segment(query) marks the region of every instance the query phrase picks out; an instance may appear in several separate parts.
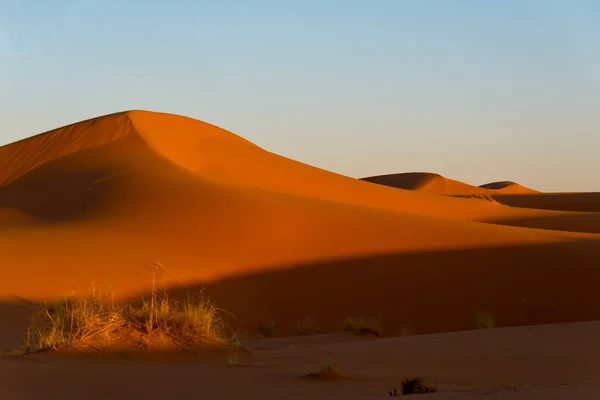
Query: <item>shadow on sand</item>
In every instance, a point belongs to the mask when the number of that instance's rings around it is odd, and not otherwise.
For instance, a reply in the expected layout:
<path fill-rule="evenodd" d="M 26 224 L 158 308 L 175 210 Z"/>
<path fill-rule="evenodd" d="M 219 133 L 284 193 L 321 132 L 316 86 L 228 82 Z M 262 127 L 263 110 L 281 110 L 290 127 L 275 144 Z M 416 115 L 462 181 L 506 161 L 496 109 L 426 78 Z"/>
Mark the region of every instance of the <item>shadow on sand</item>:
<path fill-rule="evenodd" d="M 477 312 L 486 312 L 494 318 L 497 326 L 511 326 L 593 320 L 600 319 L 600 290 L 600 240 L 573 240 L 554 244 L 379 255 L 278 268 L 258 273 L 227 278 L 213 283 L 194 285 L 171 289 L 172 295 L 177 296 L 204 287 L 208 295 L 217 305 L 234 313 L 243 327 L 251 328 L 257 325 L 259 320 L 277 322 L 283 334 L 298 334 L 295 330 L 297 320 L 308 316 L 314 319 L 324 331 L 341 331 L 346 316 L 362 316 L 376 319 L 381 322 L 384 335 L 395 335 L 410 327 L 413 333 L 430 333 L 473 329 L 477 327 L 475 317 Z"/>
<path fill-rule="evenodd" d="M 404 332 L 418 334 L 477 329 L 476 314 L 484 313 L 492 317 L 497 327 L 596 320 L 600 320 L 600 240 L 580 239 L 551 244 L 376 255 L 357 258 L 326 261 L 303 265 L 270 267 L 262 272 L 225 278 L 211 283 L 198 283 L 169 289 L 170 296 L 179 297 L 205 289 L 207 295 L 217 306 L 235 314 L 241 329 L 256 334 L 260 321 L 274 321 L 282 335 L 298 335 L 297 322 L 308 317 L 315 321 L 320 333 L 343 331 L 345 317 L 373 318 L 381 324 L 383 336 L 400 335 Z M 8 303 L 0 306 L 0 344 L 3 349 L 14 348 L 26 327 L 27 312 L 31 305 Z"/>

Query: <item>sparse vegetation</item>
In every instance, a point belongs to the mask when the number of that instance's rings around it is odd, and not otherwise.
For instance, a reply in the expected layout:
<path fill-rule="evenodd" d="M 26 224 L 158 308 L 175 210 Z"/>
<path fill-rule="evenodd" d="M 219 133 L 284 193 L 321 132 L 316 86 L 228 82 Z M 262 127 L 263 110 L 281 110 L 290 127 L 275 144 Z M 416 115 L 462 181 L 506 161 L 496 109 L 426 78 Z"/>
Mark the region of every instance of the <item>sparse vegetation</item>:
<path fill-rule="evenodd" d="M 494 328 L 496 325 L 495 321 L 491 314 L 487 312 L 481 312 L 481 311 L 476 313 L 475 318 L 478 330 L 479 329 L 485 329 Z"/>
<path fill-rule="evenodd" d="M 402 328 L 399 335 L 403 337 L 413 336 L 413 328 L 411 324 L 410 326 Z"/>
<path fill-rule="evenodd" d="M 228 364 L 232 366 L 238 365 L 239 361 L 239 354 L 240 352 L 243 348 L 240 342 L 236 338 L 231 344 L 228 355 Z"/>
<path fill-rule="evenodd" d="M 304 317 L 306 318 L 299 319 L 297 322 L 296 327 L 298 334 L 303 335 L 309 335 L 314 334 L 316 333 L 318 329 L 315 320 L 309 317 Z"/>
<path fill-rule="evenodd" d="M 361 318 L 346 317 L 344 321 L 344 331 L 349 332 L 354 332 L 358 334 L 371 334 L 377 336 L 381 336 L 381 328 L 379 322 L 373 319 Z"/>
<path fill-rule="evenodd" d="M 413 378 L 405 378 L 401 383 L 401 394 L 404 395 L 421 394 L 432 393 L 437 392 L 437 388 L 427 385 L 423 377 L 415 377 Z M 389 397 L 395 397 L 399 395 L 397 388 L 389 390 Z"/>
<path fill-rule="evenodd" d="M 345 377 L 339 366 L 330 362 L 322 363 L 319 368 L 315 370 L 311 370 L 308 366 L 304 376 L 309 379 L 337 379 Z"/>
<path fill-rule="evenodd" d="M 272 321 L 260 321 L 259 323 L 259 327 L 258 331 L 260 335 L 266 338 L 269 338 L 275 336 L 275 334 L 278 328 L 278 324 L 276 322 Z"/>
<path fill-rule="evenodd" d="M 184 301 L 169 299 L 166 293 L 157 293 L 154 287 L 149 298 L 140 298 L 128 301 L 118 301 L 112 293 L 103 293 L 93 287 L 90 295 L 81 299 L 70 298 L 51 304 L 44 305 L 33 315 L 24 347 L 24 353 L 54 349 L 68 348 L 104 350 L 111 347 L 122 349 L 132 347 L 142 350 L 151 348 L 191 350 L 202 346 L 229 347 L 230 339 L 235 336 L 223 316 L 224 310 L 218 309 L 201 293 L 197 300 L 190 296 Z"/>

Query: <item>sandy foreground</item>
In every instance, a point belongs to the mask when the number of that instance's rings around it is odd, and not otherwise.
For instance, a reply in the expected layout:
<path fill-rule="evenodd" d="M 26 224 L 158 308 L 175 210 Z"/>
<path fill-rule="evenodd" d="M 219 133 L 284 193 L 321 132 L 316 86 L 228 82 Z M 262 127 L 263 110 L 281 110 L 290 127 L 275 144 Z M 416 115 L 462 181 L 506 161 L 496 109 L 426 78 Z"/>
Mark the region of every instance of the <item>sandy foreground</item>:
<path fill-rule="evenodd" d="M 438 399 L 597 399 L 600 392 L 600 322 L 579 323 L 507 328 L 379 339 L 358 338 L 350 334 L 337 334 L 267 339 L 250 339 L 243 342 L 250 353 L 239 358 L 237 364 L 231 366 L 225 356 L 209 359 L 193 359 L 144 362 L 128 359 L 90 359 L 78 357 L 64 359 L 47 355 L 13 359 L 0 359 L 0 397 L 10 399 L 80 399 L 129 398 L 276 399 L 375 399 L 389 396 L 388 392 L 405 376 L 422 376 L 440 389 L 438 393 L 416 397 Z M 337 380 L 311 381 L 303 378 L 305 371 L 319 366 L 323 362 L 334 362 L 343 370 L 345 377 Z"/>
<path fill-rule="evenodd" d="M 598 398 L 599 323 L 586 321 L 600 320 L 600 198 L 597 193 L 540 193 L 508 181 L 476 187 L 431 174 L 405 174 L 388 185 L 363 181 L 325 171 L 276 155 L 222 128 L 177 115 L 132 111 L 95 118 L 0 147 L 0 306 L 0 351 L 11 351 L 21 344 L 32 302 L 86 294 L 91 283 L 114 290 L 119 298 L 148 292 L 153 280 L 175 297 L 203 289 L 217 305 L 235 314 L 239 328 L 255 335 L 260 321 L 276 321 L 279 339 L 249 339 L 243 344 L 252 352 L 232 368 L 225 359 L 168 360 L 161 363 L 126 360 L 66 359 L 49 355 L 0 360 L 0 398 L 161 398 L 169 395 L 208 398 L 378 398 L 406 375 L 421 375 L 437 383 L 442 391 L 432 398 Z M 300 378 L 305 367 L 325 361 L 337 362 L 349 374 L 346 380 L 308 383 Z M 372 340 L 340 333 L 347 316 L 375 318 L 381 325 L 384 338 Z M 295 338 L 297 320 L 308 317 L 317 322 L 319 335 Z M 479 311 L 491 315 L 500 329 L 473 331 Z M 415 336 L 397 337 L 408 330 Z"/>

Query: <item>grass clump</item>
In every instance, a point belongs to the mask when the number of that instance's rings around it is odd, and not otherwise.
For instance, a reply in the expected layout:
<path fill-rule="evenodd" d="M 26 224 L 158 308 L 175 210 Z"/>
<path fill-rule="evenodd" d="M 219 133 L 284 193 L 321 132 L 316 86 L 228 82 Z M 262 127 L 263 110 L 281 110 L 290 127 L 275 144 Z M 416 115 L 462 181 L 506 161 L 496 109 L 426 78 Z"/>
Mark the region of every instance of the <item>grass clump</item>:
<path fill-rule="evenodd" d="M 270 338 L 275 336 L 277 332 L 278 328 L 278 324 L 276 322 L 272 321 L 259 321 L 259 325 L 258 330 L 259 335 L 265 338 Z"/>
<path fill-rule="evenodd" d="M 322 363 L 318 369 L 312 370 L 308 366 L 304 376 L 305 378 L 310 379 L 332 380 L 343 378 L 344 376 L 339 366 L 330 362 L 325 362 L 327 363 Z"/>
<path fill-rule="evenodd" d="M 405 337 L 413 336 L 414 333 L 412 325 L 410 325 L 410 326 L 402 328 L 398 336 Z"/>
<path fill-rule="evenodd" d="M 478 329 L 489 329 L 493 328 L 497 325 L 496 324 L 495 320 L 490 313 L 480 311 L 476 313 L 475 317 L 476 323 Z"/>
<path fill-rule="evenodd" d="M 432 393 L 437 392 L 437 388 L 427 385 L 423 377 L 415 377 L 413 378 L 405 378 L 401 383 L 401 394 L 404 395 L 421 394 Z M 389 391 L 389 396 L 392 397 L 399 396 L 398 392 L 399 391 L 395 388 Z"/>
<path fill-rule="evenodd" d="M 381 336 L 381 328 L 379 322 L 373 319 L 362 318 L 346 317 L 344 321 L 344 332 L 354 332 L 358 334 L 371 334 L 377 336 Z"/>
<path fill-rule="evenodd" d="M 51 304 L 45 304 L 33 315 L 24 347 L 24 352 L 55 350 L 68 348 L 104 350 L 111 347 L 120 348 L 134 347 L 142 350 L 150 348 L 173 349 L 193 349 L 203 346 L 228 347 L 230 338 L 234 336 L 223 315 L 224 311 L 215 307 L 202 293 L 197 300 L 190 296 L 183 301 L 171 299 L 164 293 L 157 293 L 154 288 L 150 297 L 118 302 L 113 293 L 103 293 L 92 287 L 91 295 L 80 299 L 70 298 Z"/>
<path fill-rule="evenodd" d="M 300 319 L 297 321 L 296 328 L 298 334 L 303 335 L 311 335 L 317 333 L 318 329 L 317 324 L 315 320 L 309 317 L 305 317 L 305 318 Z"/>

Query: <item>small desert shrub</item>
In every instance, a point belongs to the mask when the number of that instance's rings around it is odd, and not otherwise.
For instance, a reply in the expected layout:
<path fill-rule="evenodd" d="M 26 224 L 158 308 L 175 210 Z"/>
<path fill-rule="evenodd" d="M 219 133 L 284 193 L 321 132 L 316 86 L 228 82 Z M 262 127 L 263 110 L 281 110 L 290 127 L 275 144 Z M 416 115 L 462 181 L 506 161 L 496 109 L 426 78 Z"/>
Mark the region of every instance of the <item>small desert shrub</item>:
<path fill-rule="evenodd" d="M 243 351 L 243 347 L 240 342 L 236 338 L 231 344 L 228 355 L 228 364 L 232 366 L 238 365 L 239 361 L 239 354 L 242 349 Z"/>
<path fill-rule="evenodd" d="M 485 312 L 477 312 L 475 316 L 476 324 L 477 324 L 477 328 L 481 329 L 484 328 L 494 328 L 496 324 L 494 319 L 489 313 Z"/>
<path fill-rule="evenodd" d="M 322 364 L 318 369 L 314 370 L 310 370 L 310 367 L 308 367 L 304 375 L 306 378 L 313 379 L 337 379 L 345 377 L 338 365 L 328 362 Z"/>
<path fill-rule="evenodd" d="M 259 326 L 258 333 L 264 337 L 269 338 L 274 336 L 278 328 L 278 324 L 276 322 L 272 321 L 261 321 L 259 322 Z"/>
<path fill-rule="evenodd" d="M 296 325 L 296 329 L 299 335 L 308 335 L 315 334 L 317 331 L 317 325 L 314 319 L 313 319 L 309 317 L 305 317 L 305 318 L 298 320 Z"/>
<path fill-rule="evenodd" d="M 379 322 L 373 319 L 360 318 L 346 317 L 344 321 L 344 331 L 349 332 L 355 332 L 359 334 L 372 334 L 376 336 L 381 336 L 381 330 Z"/>
<path fill-rule="evenodd" d="M 413 330 L 412 326 L 409 326 L 407 327 L 402 328 L 399 335 L 403 337 L 413 336 Z"/>
<path fill-rule="evenodd" d="M 202 345 L 221 346 L 228 347 L 229 335 L 233 336 L 223 316 L 224 311 L 217 308 L 202 295 L 196 300 L 190 297 L 183 301 L 170 300 L 166 293 L 158 294 L 154 289 L 149 299 L 143 298 L 127 301 L 117 301 L 112 293 L 104 294 L 93 288 L 91 295 L 81 299 L 68 299 L 41 307 L 33 316 L 24 347 L 25 352 L 71 347 L 104 349 L 113 344 L 120 346 L 126 343 L 134 343 L 140 348 L 157 347 L 196 348 Z"/>
<path fill-rule="evenodd" d="M 437 388 L 427 385 L 422 377 L 416 377 L 414 378 L 405 378 L 401 383 L 401 394 L 404 395 L 418 394 L 433 393 L 437 391 Z M 394 397 L 398 396 L 398 390 L 395 388 L 389 391 L 389 396 Z"/>

